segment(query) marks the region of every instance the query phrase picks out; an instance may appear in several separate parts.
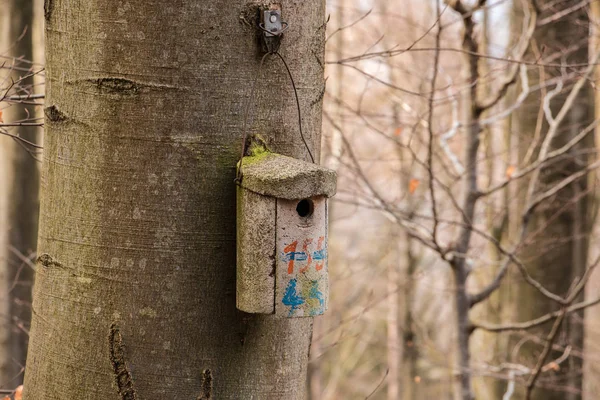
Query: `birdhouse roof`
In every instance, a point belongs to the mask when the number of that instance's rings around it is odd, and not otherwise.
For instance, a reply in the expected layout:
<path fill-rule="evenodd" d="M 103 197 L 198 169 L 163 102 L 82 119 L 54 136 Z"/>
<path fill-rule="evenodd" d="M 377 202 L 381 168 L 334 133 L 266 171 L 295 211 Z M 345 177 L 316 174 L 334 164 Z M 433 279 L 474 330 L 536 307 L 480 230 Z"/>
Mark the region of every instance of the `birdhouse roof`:
<path fill-rule="evenodd" d="M 336 174 L 333 170 L 311 163 L 278 154 L 266 151 L 255 155 L 244 157 L 241 167 L 242 179 L 241 187 L 263 195 L 292 200 L 322 195 L 330 198 L 336 193 Z"/>

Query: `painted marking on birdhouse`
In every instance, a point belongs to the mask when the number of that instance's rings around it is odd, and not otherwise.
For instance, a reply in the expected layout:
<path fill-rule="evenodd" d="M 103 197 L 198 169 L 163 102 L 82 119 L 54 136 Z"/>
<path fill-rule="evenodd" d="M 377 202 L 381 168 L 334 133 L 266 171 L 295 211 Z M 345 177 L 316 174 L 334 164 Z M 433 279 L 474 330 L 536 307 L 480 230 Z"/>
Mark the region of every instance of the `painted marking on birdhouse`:
<path fill-rule="evenodd" d="M 295 252 L 298 245 L 298 240 L 291 243 L 284 248 L 283 261 L 288 263 L 287 271 L 289 282 L 286 287 L 282 301 L 284 305 L 290 307 L 288 316 L 294 316 L 301 307 L 311 316 L 323 314 L 325 310 L 325 298 L 320 289 L 320 282 L 324 276 L 318 276 L 318 280 L 312 280 L 308 279 L 309 269 L 314 268 L 315 272 L 321 271 L 325 264 L 327 255 L 326 248 L 323 247 L 325 240 L 325 236 L 320 236 L 317 241 L 310 238 L 303 240 L 302 252 Z M 309 247 L 313 242 L 318 242 L 317 248 L 311 252 Z M 320 261 L 313 264 L 313 260 Z"/>
<path fill-rule="evenodd" d="M 277 256 L 276 299 L 276 314 L 288 317 L 314 316 L 323 314 L 327 308 L 328 294 L 327 259 L 327 246 L 326 233 L 327 229 L 326 206 L 326 200 L 323 196 L 310 199 L 310 207 L 306 213 L 299 209 L 299 201 L 278 199 L 277 210 Z"/>

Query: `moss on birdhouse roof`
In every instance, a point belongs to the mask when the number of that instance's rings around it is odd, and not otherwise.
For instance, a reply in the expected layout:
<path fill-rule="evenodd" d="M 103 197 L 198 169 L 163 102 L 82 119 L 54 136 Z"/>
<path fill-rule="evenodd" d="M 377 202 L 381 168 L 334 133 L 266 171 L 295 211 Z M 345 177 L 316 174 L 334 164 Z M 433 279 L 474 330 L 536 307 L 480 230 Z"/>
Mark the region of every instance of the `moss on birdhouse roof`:
<path fill-rule="evenodd" d="M 241 187 L 260 194 L 285 199 L 299 199 L 322 195 L 332 197 L 336 191 L 336 172 L 318 165 L 278 154 L 265 150 L 252 152 L 252 156 L 243 157 L 241 176 L 242 175 Z"/>

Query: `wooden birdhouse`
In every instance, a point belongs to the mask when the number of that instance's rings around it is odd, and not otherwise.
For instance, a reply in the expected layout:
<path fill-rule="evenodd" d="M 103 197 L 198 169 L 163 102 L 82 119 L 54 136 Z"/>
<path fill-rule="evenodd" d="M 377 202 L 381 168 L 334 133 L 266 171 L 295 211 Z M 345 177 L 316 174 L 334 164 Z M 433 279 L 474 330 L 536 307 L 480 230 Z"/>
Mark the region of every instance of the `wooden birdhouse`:
<path fill-rule="evenodd" d="M 298 317 L 321 315 L 327 308 L 329 287 L 327 264 L 327 234 L 328 230 L 327 199 L 336 193 L 336 172 L 315 164 L 273 153 L 261 149 L 254 150 L 251 156 L 244 157 L 241 163 L 241 177 L 237 191 L 237 290 L 236 298 L 237 308 L 248 313 L 275 314 L 282 317 Z"/>

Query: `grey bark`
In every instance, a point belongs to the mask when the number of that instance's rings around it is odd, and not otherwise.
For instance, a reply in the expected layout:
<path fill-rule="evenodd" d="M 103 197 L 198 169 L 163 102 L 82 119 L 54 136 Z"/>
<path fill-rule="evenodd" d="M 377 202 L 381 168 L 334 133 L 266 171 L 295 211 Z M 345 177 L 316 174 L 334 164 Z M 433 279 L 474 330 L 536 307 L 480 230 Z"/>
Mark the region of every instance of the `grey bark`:
<path fill-rule="evenodd" d="M 306 390 L 306 369 L 313 318 L 284 319 L 246 314 L 235 310 L 235 166 L 240 154 L 243 112 L 248 100 L 254 101 L 251 131 L 263 134 L 274 151 L 308 160 L 308 154 L 299 135 L 294 98 L 284 67 L 276 57 L 267 58 L 252 100 L 248 95 L 260 61 L 255 28 L 256 3 L 229 0 L 156 2 L 141 0 L 50 0 L 46 2 L 47 89 L 46 132 L 38 264 L 34 294 L 34 314 L 24 396 L 26 400 L 49 399 L 304 399 Z M 282 5 L 284 20 L 290 24 L 280 51 L 289 63 L 299 91 L 305 138 L 317 160 L 319 155 L 323 69 L 325 2 L 281 1 Z"/>
<path fill-rule="evenodd" d="M 0 184 L 3 209 L 1 219 L 2 254 L 0 258 L 0 278 L 2 287 L 0 291 L 2 335 L 0 346 L 0 387 L 11 389 L 22 383 L 28 340 L 28 333 L 31 316 L 31 290 L 33 279 L 33 271 L 23 258 L 35 254 L 37 239 L 37 227 L 39 203 L 39 163 L 21 146 L 15 141 L 7 136 L 0 136 L 0 157 L 3 163 L 0 173 Z M 5 90 L 12 80 L 19 82 L 20 86 L 32 89 L 33 77 L 19 81 L 19 78 L 31 74 L 26 71 L 34 57 L 34 1 L 8 0 L 3 2 L 0 8 L 0 22 L 2 29 L 0 36 L 0 51 L 6 56 L 28 60 L 24 62 L 16 61 L 17 67 L 25 70 L 12 70 L 13 61 L 5 58 L 3 62 L 4 68 L 0 72 L 0 79 Z M 5 122 L 33 119 L 36 115 L 35 106 L 3 103 L 3 118 Z M 18 127 L 10 133 L 20 135 L 23 139 L 33 142 L 38 141 L 38 127 Z"/>

